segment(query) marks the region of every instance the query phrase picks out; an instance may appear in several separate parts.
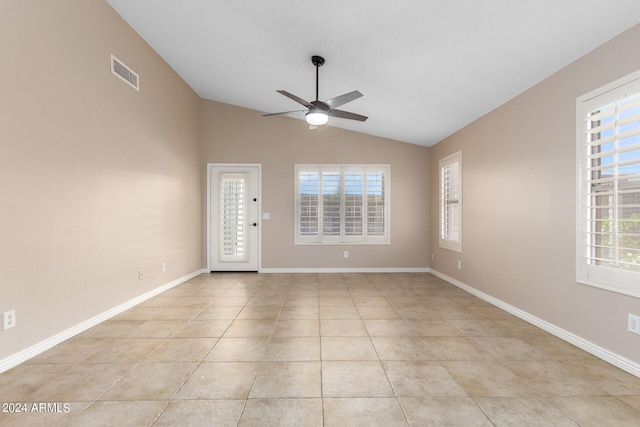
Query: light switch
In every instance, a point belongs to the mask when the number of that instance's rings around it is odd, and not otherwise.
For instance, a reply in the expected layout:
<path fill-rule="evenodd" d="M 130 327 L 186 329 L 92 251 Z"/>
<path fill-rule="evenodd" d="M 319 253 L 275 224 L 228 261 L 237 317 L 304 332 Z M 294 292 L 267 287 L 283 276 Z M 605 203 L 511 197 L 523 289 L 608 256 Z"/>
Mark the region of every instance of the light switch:
<path fill-rule="evenodd" d="M 262 218 L 263 216 L 263 220 L 267 220 L 270 219 L 270 213 L 268 212 L 264 212 Z"/>

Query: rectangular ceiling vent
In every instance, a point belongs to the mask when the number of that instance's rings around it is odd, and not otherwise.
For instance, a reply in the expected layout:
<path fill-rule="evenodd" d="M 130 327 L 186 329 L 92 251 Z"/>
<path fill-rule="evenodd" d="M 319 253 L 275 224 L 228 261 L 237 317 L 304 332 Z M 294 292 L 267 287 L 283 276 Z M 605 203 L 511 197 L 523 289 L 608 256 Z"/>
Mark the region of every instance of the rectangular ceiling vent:
<path fill-rule="evenodd" d="M 138 74 L 133 71 L 122 62 L 118 59 L 112 54 L 111 57 L 111 69 L 112 73 L 124 81 L 135 89 L 139 91 L 139 78 Z"/>

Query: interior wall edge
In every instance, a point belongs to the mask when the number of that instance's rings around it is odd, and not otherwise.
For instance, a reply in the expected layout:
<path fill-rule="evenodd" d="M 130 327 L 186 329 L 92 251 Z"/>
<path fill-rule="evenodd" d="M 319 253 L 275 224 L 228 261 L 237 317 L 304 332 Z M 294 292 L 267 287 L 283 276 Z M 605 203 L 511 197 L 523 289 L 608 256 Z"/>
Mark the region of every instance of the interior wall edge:
<path fill-rule="evenodd" d="M 436 270 L 430 269 L 432 274 L 465 291 L 543 330 L 617 367 L 635 376 L 640 378 L 640 364 L 626 358 L 620 355 L 595 344 L 579 336 L 507 303 L 458 280 L 448 276 Z"/>
<path fill-rule="evenodd" d="M 5 358 L 0 361 L 0 373 L 4 372 L 28 360 L 65 341 L 135 306 L 170 289 L 187 281 L 203 273 L 207 273 L 206 269 L 200 269 L 156 288 L 117 306 L 63 331 L 27 348 Z"/>

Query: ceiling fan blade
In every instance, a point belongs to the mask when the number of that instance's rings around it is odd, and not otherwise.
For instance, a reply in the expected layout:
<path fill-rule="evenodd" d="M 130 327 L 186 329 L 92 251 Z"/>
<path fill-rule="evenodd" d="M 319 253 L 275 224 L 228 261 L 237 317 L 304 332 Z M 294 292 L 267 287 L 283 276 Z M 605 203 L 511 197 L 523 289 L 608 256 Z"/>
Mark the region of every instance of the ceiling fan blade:
<path fill-rule="evenodd" d="M 368 118 L 369 117 L 349 112 L 341 110 L 332 109 L 329 113 L 329 116 L 353 120 L 361 121 L 363 122 L 367 120 Z"/>
<path fill-rule="evenodd" d="M 266 113 L 262 115 L 263 117 L 279 115 L 283 115 L 292 113 L 299 112 L 308 111 L 306 110 L 294 110 L 290 111 L 273 113 Z"/>
<path fill-rule="evenodd" d="M 325 104 L 329 105 L 330 108 L 335 108 L 352 101 L 359 98 L 363 96 L 363 94 L 356 90 L 333 98 L 329 100 L 325 101 Z"/>
<path fill-rule="evenodd" d="M 283 90 L 277 90 L 278 93 L 280 93 L 285 96 L 308 108 L 312 108 L 313 106 L 311 103 L 297 96 Z"/>

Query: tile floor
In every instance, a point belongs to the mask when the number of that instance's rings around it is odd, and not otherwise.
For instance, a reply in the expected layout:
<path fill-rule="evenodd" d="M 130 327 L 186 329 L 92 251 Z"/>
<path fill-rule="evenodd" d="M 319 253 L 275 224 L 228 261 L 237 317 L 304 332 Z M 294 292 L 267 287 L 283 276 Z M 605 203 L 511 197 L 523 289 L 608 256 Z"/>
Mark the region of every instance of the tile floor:
<path fill-rule="evenodd" d="M 0 401 L 27 404 L 28 413 L 0 413 L 0 425 L 155 426 L 273 426 L 401 426 L 405 425 L 508 426 L 640 426 L 640 380 L 428 274 L 225 274 L 203 274 L 111 319 L 0 375 Z M 50 404 L 43 412 L 31 412 L 33 402 Z"/>

